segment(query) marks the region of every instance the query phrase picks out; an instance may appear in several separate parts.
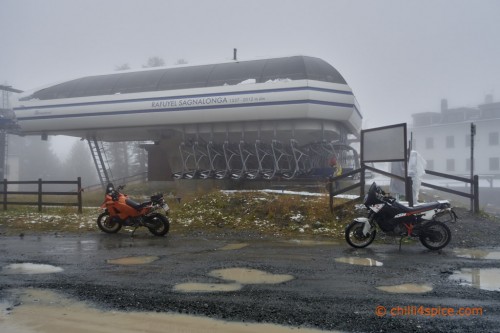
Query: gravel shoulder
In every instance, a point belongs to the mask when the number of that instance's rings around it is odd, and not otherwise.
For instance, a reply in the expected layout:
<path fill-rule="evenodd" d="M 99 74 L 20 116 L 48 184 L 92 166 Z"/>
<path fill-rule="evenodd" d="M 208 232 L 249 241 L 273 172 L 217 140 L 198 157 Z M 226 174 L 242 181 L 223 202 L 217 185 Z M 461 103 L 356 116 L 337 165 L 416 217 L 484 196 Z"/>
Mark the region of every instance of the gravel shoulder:
<path fill-rule="evenodd" d="M 449 224 L 452 234 L 452 242 L 442 251 L 430 252 L 417 242 L 405 242 L 399 252 L 398 241 L 390 238 L 378 241 L 364 250 L 351 249 L 341 238 L 321 237 L 303 237 L 299 234 L 278 237 L 257 232 L 220 228 L 216 230 L 173 233 L 163 238 L 155 238 L 146 232 L 139 232 L 133 239 L 127 234 L 107 235 L 99 232 L 30 234 L 23 237 L 0 235 L 1 266 L 17 262 L 47 263 L 65 268 L 63 274 L 12 276 L 0 274 L 0 296 L 7 297 L 9 290 L 16 288 L 46 288 L 56 290 L 106 309 L 135 311 L 172 312 L 205 316 L 233 321 L 274 323 L 296 327 L 307 327 L 348 332 L 470 332 L 475 331 L 498 332 L 500 325 L 500 292 L 462 286 L 449 278 L 452 273 L 463 268 L 500 268 L 500 261 L 458 257 L 453 250 L 461 248 L 499 249 L 498 233 L 499 221 L 484 215 L 472 215 L 466 210 L 458 209 L 459 221 Z M 291 274 L 294 280 L 279 284 L 247 284 L 239 291 L 212 293 L 180 293 L 173 290 L 176 284 L 189 282 L 216 283 L 222 282 L 208 273 L 214 270 L 235 267 L 256 269 L 275 274 Z M 391 307 L 420 306 L 428 308 L 447 307 L 479 307 L 484 310 L 484 315 L 472 317 L 376 316 L 375 311 L 377 306 Z M 404 283 L 427 284 L 432 285 L 432 291 L 420 294 L 395 294 L 382 291 L 376 288 Z M 147 265 L 135 266 L 123 266 L 109 265 L 105 260 L 142 255 L 157 255 L 159 260 Z M 381 267 L 351 265 L 335 261 L 341 257 L 370 258 L 384 263 Z M 229 244 L 247 244 L 243 248 L 228 251 L 220 250 Z"/>

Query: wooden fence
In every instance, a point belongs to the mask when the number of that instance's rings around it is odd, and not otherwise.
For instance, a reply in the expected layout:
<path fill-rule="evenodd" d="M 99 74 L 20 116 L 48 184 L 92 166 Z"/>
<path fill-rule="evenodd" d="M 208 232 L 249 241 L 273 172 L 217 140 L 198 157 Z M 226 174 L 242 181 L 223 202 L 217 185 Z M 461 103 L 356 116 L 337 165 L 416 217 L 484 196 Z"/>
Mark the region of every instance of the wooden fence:
<path fill-rule="evenodd" d="M 471 189 L 471 193 L 467 193 L 450 189 L 445 187 L 438 186 L 428 183 L 422 181 L 421 186 L 423 186 L 434 189 L 449 193 L 468 198 L 471 200 L 471 211 L 475 213 L 479 213 L 480 208 L 479 203 L 479 176 L 475 175 L 471 178 L 460 177 L 441 173 L 430 170 L 425 170 L 426 174 L 438 177 L 454 180 L 465 183 L 470 185 Z"/>
<path fill-rule="evenodd" d="M 37 206 L 40 213 L 43 206 L 74 206 L 78 207 L 78 213 L 82 213 L 82 192 L 81 179 L 79 176 L 76 181 L 44 181 L 40 179 L 33 181 L 9 181 L 6 179 L 0 182 L 0 194 L 3 198 L 0 203 L 3 205 L 3 210 L 7 210 L 8 205 L 22 205 Z M 43 191 L 43 185 L 76 185 L 76 191 Z M 76 202 L 56 202 L 43 200 L 47 196 L 72 196 L 76 197 Z M 37 185 L 37 191 L 9 191 L 9 185 Z M 9 201 L 9 197 L 15 196 L 18 195 L 37 195 L 37 201 Z"/>
<path fill-rule="evenodd" d="M 365 166 L 336 177 L 330 177 L 328 181 L 328 185 L 330 201 L 330 210 L 333 214 L 333 206 L 334 196 L 340 194 L 359 188 L 360 197 L 363 198 L 365 193 L 365 170 L 369 170 L 393 178 L 399 179 L 405 181 L 405 177 L 400 177 L 372 167 Z M 471 185 L 471 193 L 467 193 L 450 189 L 446 187 L 434 185 L 426 182 L 422 182 L 421 185 L 422 186 L 449 193 L 468 198 L 471 200 L 471 211 L 474 213 L 479 213 L 479 177 L 475 174 L 472 179 L 463 177 L 459 177 L 429 170 L 425 170 L 426 174 L 434 176 L 463 182 Z M 359 173 L 359 182 L 356 182 L 349 186 L 339 189 L 334 187 L 334 183 L 349 177 L 357 176 Z M 406 192 L 410 206 L 413 206 L 412 190 Z M 411 186 L 412 181 L 411 177 L 407 177 L 406 182 Z"/>
<path fill-rule="evenodd" d="M 125 177 L 113 179 L 108 180 L 117 186 L 118 185 L 123 185 L 132 183 L 137 182 L 147 182 L 148 178 L 148 172 L 143 172 L 141 173 Z M 85 187 L 84 190 L 86 191 L 91 190 L 89 191 L 100 189 L 106 190 L 103 187 L 103 185 L 99 183 L 100 184 L 96 184 Z"/>

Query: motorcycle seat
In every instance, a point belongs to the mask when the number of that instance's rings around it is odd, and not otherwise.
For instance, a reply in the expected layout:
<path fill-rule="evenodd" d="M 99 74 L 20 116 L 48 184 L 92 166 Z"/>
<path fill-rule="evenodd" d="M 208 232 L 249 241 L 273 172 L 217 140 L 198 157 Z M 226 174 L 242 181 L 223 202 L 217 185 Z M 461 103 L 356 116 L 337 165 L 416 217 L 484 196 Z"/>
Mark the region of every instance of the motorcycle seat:
<path fill-rule="evenodd" d="M 144 202 L 143 204 L 136 202 L 131 199 L 127 198 L 125 201 L 126 204 L 131 207 L 137 210 L 141 210 L 144 206 Z"/>
<path fill-rule="evenodd" d="M 411 213 L 413 212 L 426 211 L 439 208 L 442 204 L 439 202 L 432 202 L 418 205 L 413 207 L 409 207 L 402 204 L 396 201 L 394 204 L 395 206 L 405 212 Z"/>

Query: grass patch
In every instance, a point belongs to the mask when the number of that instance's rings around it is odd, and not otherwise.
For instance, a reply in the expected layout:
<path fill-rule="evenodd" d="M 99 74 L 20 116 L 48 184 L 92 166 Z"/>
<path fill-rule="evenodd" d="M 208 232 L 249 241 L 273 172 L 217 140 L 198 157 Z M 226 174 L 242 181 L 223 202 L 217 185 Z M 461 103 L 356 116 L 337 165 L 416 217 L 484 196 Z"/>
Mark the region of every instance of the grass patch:
<path fill-rule="evenodd" d="M 0 230 L 2 234 L 7 234 L 59 232 L 65 232 L 80 233 L 98 230 L 97 226 L 95 222 L 98 210 L 96 209 L 84 209 L 82 214 L 77 214 L 77 208 L 70 207 L 60 208 L 43 208 L 42 212 L 38 212 L 36 207 L 23 207 L 9 209 L 0 213 Z"/>
<path fill-rule="evenodd" d="M 221 192 L 212 192 L 205 195 L 194 198 L 173 209 L 171 215 L 175 225 L 181 226 L 186 230 L 209 229 L 207 230 L 227 229 L 255 231 L 264 234 L 284 235 L 295 234 L 327 235 L 337 237 L 343 237 L 345 225 L 353 219 L 353 205 L 337 206 L 334 215 L 329 212 L 328 197 L 307 197 L 292 195 L 271 194 L 260 192 L 247 192 L 226 194 Z M 335 200 L 340 204 L 340 200 Z"/>
<path fill-rule="evenodd" d="M 335 214 L 330 214 L 328 197 L 307 197 L 295 195 L 272 194 L 260 192 L 237 192 L 228 194 L 218 191 L 194 194 L 179 201 L 173 196 L 167 196 L 167 201 L 171 209 L 169 216 L 171 221 L 171 232 L 186 233 L 199 231 L 214 232 L 233 230 L 238 231 L 249 231 L 267 235 L 323 235 L 342 239 L 345 227 L 357 214 L 354 210 L 354 203 L 336 199 Z M 99 213 L 98 207 L 102 199 L 102 195 L 88 193 L 89 197 L 93 197 L 95 208 L 84 208 L 83 214 L 77 214 L 77 209 L 72 207 L 60 208 L 44 208 L 40 214 L 35 207 L 13 207 L 6 211 L 0 213 L 0 232 L 4 234 L 47 232 L 100 232 L 96 224 L 96 219 Z M 131 195 L 132 198 L 140 198 L 140 195 Z"/>

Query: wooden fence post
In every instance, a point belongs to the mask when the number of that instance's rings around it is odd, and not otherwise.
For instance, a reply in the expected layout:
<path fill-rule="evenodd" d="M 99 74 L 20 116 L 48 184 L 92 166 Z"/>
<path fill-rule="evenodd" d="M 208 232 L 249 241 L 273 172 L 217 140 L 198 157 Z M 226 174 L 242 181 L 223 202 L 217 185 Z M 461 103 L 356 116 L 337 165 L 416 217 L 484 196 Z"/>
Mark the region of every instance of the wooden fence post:
<path fill-rule="evenodd" d="M 41 212 L 42 210 L 42 180 L 40 177 L 38 180 L 38 211 Z"/>
<path fill-rule="evenodd" d="M 411 177 L 407 176 L 405 180 L 405 191 L 406 199 L 408 202 L 409 207 L 413 207 L 414 203 L 413 192 L 413 182 Z"/>
<path fill-rule="evenodd" d="M 366 181 L 365 172 L 366 170 L 363 163 L 361 170 L 362 169 L 360 173 L 360 197 L 363 201 L 363 199 L 365 195 L 365 191 Z"/>
<path fill-rule="evenodd" d="M 77 186 L 78 195 L 77 193 L 78 199 L 78 213 L 81 214 L 82 214 L 82 192 L 81 181 L 81 177 L 78 177 L 77 180 L 78 188 Z"/>
<path fill-rule="evenodd" d="M 3 182 L 3 209 L 4 211 L 7 210 L 7 189 L 8 191 L 7 179 L 4 179 Z"/>
<path fill-rule="evenodd" d="M 478 175 L 474 175 L 473 180 L 473 184 L 470 184 L 473 186 L 474 200 L 474 209 L 473 213 L 479 213 L 479 177 Z"/>
<path fill-rule="evenodd" d="M 329 177 L 328 180 L 329 199 L 329 202 L 330 212 L 333 213 L 333 198 L 334 200 L 333 193 L 333 182 L 331 177 Z"/>

